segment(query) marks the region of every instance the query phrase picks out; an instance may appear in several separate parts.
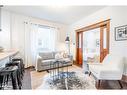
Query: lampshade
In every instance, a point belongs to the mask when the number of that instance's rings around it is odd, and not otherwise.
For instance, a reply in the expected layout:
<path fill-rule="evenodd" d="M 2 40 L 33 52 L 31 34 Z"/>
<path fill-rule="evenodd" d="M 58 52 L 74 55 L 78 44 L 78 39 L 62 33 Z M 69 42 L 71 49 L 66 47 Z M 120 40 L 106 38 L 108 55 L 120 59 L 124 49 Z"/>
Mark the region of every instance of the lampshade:
<path fill-rule="evenodd" d="M 69 37 L 67 36 L 65 40 L 66 41 L 70 41 Z"/>

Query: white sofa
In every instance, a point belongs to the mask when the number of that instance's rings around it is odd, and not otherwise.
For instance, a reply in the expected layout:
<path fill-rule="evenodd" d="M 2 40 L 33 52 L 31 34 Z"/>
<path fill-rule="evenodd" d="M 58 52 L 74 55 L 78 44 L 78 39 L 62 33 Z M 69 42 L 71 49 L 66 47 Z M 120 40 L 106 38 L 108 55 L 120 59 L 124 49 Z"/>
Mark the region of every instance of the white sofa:
<path fill-rule="evenodd" d="M 44 52 L 46 53 L 42 52 L 44 53 L 39 53 L 37 59 L 36 67 L 36 71 L 41 71 L 45 70 L 54 69 L 53 66 L 51 69 L 51 66 L 56 59 L 55 60 L 55 55 L 59 52 Z M 70 61 L 66 64 L 59 64 L 59 67 L 65 66 L 69 66 L 70 65 L 71 66 L 73 62 L 72 58 L 70 57 L 66 57 L 62 59 L 67 60 L 68 60 Z M 56 67 L 55 66 L 55 68 L 56 68 Z"/>
<path fill-rule="evenodd" d="M 100 85 L 100 80 L 115 80 L 121 80 L 123 72 L 124 66 L 123 57 L 122 56 L 118 56 L 117 54 L 117 56 L 112 54 L 113 55 L 109 54 L 108 54 L 105 59 L 104 59 L 102 63 L 93 64 L 89 64 L 89 68 L 90 74 L 91 72 L 98 81 L 98 88 Z M 122 85 L 120 84 L 120 85 L 122 89 Z M 121 82 L 119 81 L 119 83 Z"/>

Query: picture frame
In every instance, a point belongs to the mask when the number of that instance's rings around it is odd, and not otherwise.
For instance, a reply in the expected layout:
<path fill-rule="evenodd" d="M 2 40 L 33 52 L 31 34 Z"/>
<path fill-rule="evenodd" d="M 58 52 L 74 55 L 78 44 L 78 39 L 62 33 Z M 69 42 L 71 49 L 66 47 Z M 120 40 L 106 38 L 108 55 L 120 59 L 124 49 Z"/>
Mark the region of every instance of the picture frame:
<path fill-rule="evenodd" d="M 122 25 L 124 26 L 115 27 L 115 41 L 118 41 L 127 40 L 127 25 Z"/>

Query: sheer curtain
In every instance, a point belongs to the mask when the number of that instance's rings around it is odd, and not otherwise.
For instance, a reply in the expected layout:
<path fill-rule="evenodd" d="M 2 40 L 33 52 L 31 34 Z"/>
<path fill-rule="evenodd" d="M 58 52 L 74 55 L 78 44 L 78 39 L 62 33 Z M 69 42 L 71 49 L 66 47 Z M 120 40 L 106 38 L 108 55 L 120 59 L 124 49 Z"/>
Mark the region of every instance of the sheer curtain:
<path fill-rule="evenodd" d="M 25 46 L 24 44 L 25 52 L 24 50 L 25 54 L 25 61 L 24 59 L 25 63 L 25 67 L 35 66 L 36 62 L 37 50 L 37 38 L 38 34 L 37 36 L 38 30 L 38 25 L 36 24 L 25 23 L 24 27 L 25 29 L 25 41 L 24 39 L 25 43 Z"/>
<path fill-rule="evenodd" d="M 57 35 L 55 28 L 42 26 L 39 26 L 38 31 L 38 52 L 54 51 L 55 51 L 56 41 L 56 33 Z"/>
<path fill-rule="evenodd" d="M 50 42 L 49 46 L 51 51 L 56 51 L 57 39 L 57 28 L 50 27 L 50 38 L 49 42 Z"/>
<path fill-rule="evenodd" d="M 37 41 L 38 37 L 38 34 L 37 36 L 38 30 L 38 25 L 34 24 L 31 24 L 31 29 L 30 33 L 31 31 L 30 36 L 30 52 L 31 56 L 30 59 L 33 66 L 35 66 L 36 62 L 37 54 L 38 53 L 37 50 L 38 39 Z"/>
<path fill-rule="evenodd" d="M 24 25 L 24 53 L 25 57 L 24 58 L 25 66 L 26 68 L 31 66 L 35 66 L 36 62 L 37 58 L 36 60 L 38 52 L 54 51 L 56 50 L 57 34 L 57 28 L 49 27 L 44 27 L 43 25 L 41 26 L 37 24 L 33 24 L 32 22 L 32 24 L 28 22 L 25 22 Z"/>

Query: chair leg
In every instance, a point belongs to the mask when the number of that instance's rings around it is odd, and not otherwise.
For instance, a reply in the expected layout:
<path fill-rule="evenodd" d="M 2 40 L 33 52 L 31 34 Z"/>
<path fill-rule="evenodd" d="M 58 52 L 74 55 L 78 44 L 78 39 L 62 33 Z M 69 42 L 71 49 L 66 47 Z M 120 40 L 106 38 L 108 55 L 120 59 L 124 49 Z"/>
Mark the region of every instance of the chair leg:
<path fill-rule="evenodd" d="M 49 70 L 45 70 L 47 71 L 48 74 L 49 72 Z"/>
<path fill-rule="evenodd" d="M 99 90 L 101 84 L 101 80 L 98 80 L 98 83 L 97 86 Z"/>
<path fill-rule="evenodd" d="M 123 87 L 119 79 L 118 81 L 121 88 L 122 90 Z"/>
<path fill-rule="evenodd" d="M 91 74 L 91 72 L 89 72 L 89 77 Z"/>

